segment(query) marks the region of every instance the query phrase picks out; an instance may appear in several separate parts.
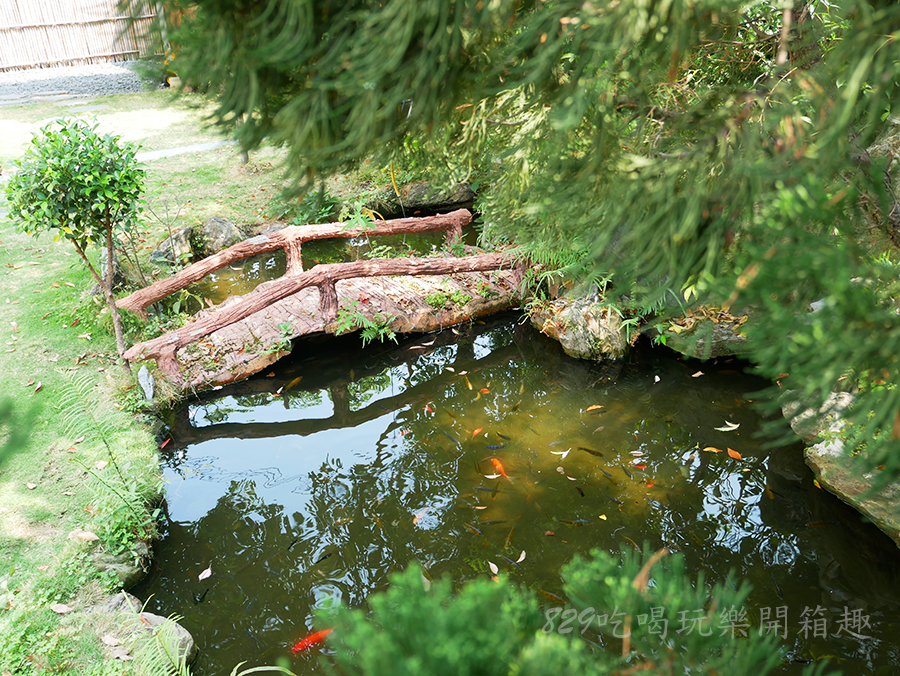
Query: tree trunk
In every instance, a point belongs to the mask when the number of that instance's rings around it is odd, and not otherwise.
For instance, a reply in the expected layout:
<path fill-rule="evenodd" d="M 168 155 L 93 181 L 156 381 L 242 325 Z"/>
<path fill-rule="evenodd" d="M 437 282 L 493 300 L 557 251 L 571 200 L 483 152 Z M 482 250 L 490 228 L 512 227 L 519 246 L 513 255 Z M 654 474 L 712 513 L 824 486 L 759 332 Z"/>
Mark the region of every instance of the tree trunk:
<path fill-rule="evenodd" d="M 87 257 L 85 252 L 78 242 L 72 238 L 76 250 L 100 288 L 112 316 L 118 354 L 122 358 L 125 369 L 130 373 L 130 365 L 124 354 L 126 350 L 125 346 L 120 314 L 112 293 L 112 283 L 114 271 L 112 253 L 109 248 L 112 243 L 111 230 L 108 230 L 107 245 L 107 264 L 106 279 L 102 278 Z"/>

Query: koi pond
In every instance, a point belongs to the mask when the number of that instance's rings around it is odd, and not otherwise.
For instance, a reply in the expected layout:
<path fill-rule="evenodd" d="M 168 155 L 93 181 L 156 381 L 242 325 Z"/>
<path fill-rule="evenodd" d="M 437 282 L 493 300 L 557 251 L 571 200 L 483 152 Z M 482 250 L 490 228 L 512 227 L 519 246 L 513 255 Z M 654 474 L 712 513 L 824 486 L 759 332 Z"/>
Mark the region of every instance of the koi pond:
<path fill-rule="evenodd" d="M 702 571 L 708 583 L 724 582 L 730 569 L 755 587 L 745 607 L 749 631 L 780 618 L 784 661 L 779 673 L 797 675 L 808 662 L 828 656 L 846 673 L 895 673 L 900 662 L 900 553 L 888 538 L 833 496 L 815 486 L 798 445 L 768 449 L 757 435 L 763 422 L 751 400 L 768 384 L 747 374 L 744 362 L 680 360 L 669 351 L 641 344 L 624 360 L 604 363 L 574 360 L 514 314 L 362 350 L 355 336 L 297 343 L 292 357 L 258 378 L 200 396 L 172 413 L 165 462 L 167 520 L 151 574 L 134 592 L 156 613 L 180 615 L 201 649 L 193 673 L 208 676 L 287 658 L 296 674 L 320 674 L 328 643 L 295 655 L 290 647 L 322 626 L 313 624 L 314 609 L 332 599 L 364 608 L 369 595 L 387 587 L 389 574 L 417 562 L 429 577 L 449 576 L 456 584 L 492 575 L 491 566 L 533 592 L 546 609 L 562 594 L 558 570 L 572 558 L 596 548 L 612 552 L 646 543 L 655 550 L 665 545 L 683 554 L 692 577 Z"/>

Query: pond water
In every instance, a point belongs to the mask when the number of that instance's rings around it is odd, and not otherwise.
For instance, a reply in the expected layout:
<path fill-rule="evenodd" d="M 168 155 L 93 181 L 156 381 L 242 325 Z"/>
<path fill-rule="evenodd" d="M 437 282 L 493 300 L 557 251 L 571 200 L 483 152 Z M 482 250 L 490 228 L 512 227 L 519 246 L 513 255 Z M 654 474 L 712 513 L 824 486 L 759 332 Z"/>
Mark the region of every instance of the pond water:
<path fill-rule="evenodd" d="M 896 673 L 900 660 L 900 605 L 897 546 L 833 496 L 815 487 L 798 445 L 767 450 L 757 435 L 762 422 L 751 401 L 767 383 L 745 374 L 743 362 L 680 360 L 667 351 L 639 345 L 626 359 L 606 364 L 573 359 L 513 314 L 406 341 L 361 349 L 356 337 L 296 343 L 293 358 L 250 381 L 206 394 L 170 414 L 172 442 L 166 445 L 167 523 L 150 576 L 134 592 L 155 612 L 180 615 L 202 649 L 193 673 L 203 676 L 226 673 L 243 660 L 248 667 L 287 658 L 295 674 L 324 674 L 318 661 L 328 646 L 294 656 L 289 647 L 314 631 L 313 609 L 333 598 L 363 608 L 369 595 L 387 587 L 389 574 L 417 561 L 431 577 L 448 576 L 457 583 L 490 576 L 489 561 L 551 606 L 538 590 L 562 596 L 558 570 L 575 555 L 596 548 L 612 552 L 646 542 L 654 549 L 667 545 L 683 554 L 691 576 L 703 572 L 708 583 L 723 582 L 730 569 L 755 587 L 745 609 L 753 630 L 767 611 L 786 613 L 783 674 L 800 674 L 804 662 L 831 655 L 846 673 Z M 806 608 L 811 621 L 804 637 L 801 616 Z M 498 475 L 492 459 L 499 460 L 508 479 Z M 861 622 L 847 625 L 845 609 Z"/>

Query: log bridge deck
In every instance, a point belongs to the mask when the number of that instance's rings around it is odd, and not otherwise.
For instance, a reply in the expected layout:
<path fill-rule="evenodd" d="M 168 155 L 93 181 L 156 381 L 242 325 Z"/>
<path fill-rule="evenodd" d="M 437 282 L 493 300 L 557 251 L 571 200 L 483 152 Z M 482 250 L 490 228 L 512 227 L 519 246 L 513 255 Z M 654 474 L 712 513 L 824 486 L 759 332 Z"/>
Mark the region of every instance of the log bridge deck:
<path fill-rule="evenodd" d="M 342 223 L 286 227 L 273 233 L 250 238 L 187 267 L 171 277 L 159 281 L 116 302 L 118 306 L 146 318 L 147 307 L 231 263 L 260 253 L 284 249 L 288 265 L 283 277 L 262 283 L 246 295 L 231 297 L 219 305 L 199 313 L 190 323 L 156 338 L 133 345 L 124 355 L 129 361 L 155 359 L 162 374 L 178 388 L 199 390 L 232 382 L 257 373 L 291 351 L 286 341 L 305 335 L 339 332 L 338 312 L 357 312 L 372 320 L 390 319 L 389 327 L 397 333 L 428 332 L 511 307 L 517 302 L 522 269 L 514 269 L 511 255 L 501 252 L 456 257 L 400 258 L 317 265 L 307 272 L 301 268 L 301 243 L 318 239 L 389 235 L 446 230 L 448 244 L 461 241 L 462 227 L 471 221 L 471 212 L 462 209 L 447 214 L 378 222 L 366 230 L 348 228 Z M 452 302 L 438 309 L 424 300 L 434 292 L 471 300 L 461 305 Z"/>

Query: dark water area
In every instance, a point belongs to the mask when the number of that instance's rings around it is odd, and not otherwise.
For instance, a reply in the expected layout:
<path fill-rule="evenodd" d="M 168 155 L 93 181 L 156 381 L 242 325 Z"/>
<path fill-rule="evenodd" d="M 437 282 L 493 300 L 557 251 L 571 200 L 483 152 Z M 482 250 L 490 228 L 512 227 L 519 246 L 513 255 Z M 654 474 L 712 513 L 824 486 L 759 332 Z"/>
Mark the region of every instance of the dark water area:
<path fill-rule="evenodd" d="M 250 381 L 206 394 L 171 412 L 171 442 L 166 446 L 167 522 L 150 576 L 134 591 L 155 613 L 180 615 L 202 651 L 192 673 L 207 676 L 286 659 L 296 674 L 321 674 L 327 645 L 293 656 L 289 647 L 315 630 L 314 609 L 335 600 L 364 609 L 369 595 L 386 588 L 390 574 L 417 562 L 432 579 L 447 576 L 457 584 L 491 576 L 491 563 L 550 608 L 554 605 L 536 589 L 564 597 L 558 570 L 574 556 L 597 548 L 613 553 L 633 545 L 668 546 L 684 555 L 691 576 L 702 572 L 707 583 L 725 582 L 729 570 L 755 587 L 744 608 L 749 632 L 779 620 L 784 662 L 778 674 L 799 674 L 807 661 L 830 656 L 846 674 L 896 674 L 900 668 L 900 557 L 893 542 L 830 494 L 815 487 L 799 445 L 768 449 L 758 435 L 762 421 L 751 400 L 767 383 L 745 373 L 743 362 L 679 360 L 670 351 L 639 345 L 626 359 L 606 364 L 573 359 L 513 314 L 409 340 L 362 349 L 355 337 L 296 343 L 293 357 Z M 509 477 L 496 476 L 495 458 Z"/>

